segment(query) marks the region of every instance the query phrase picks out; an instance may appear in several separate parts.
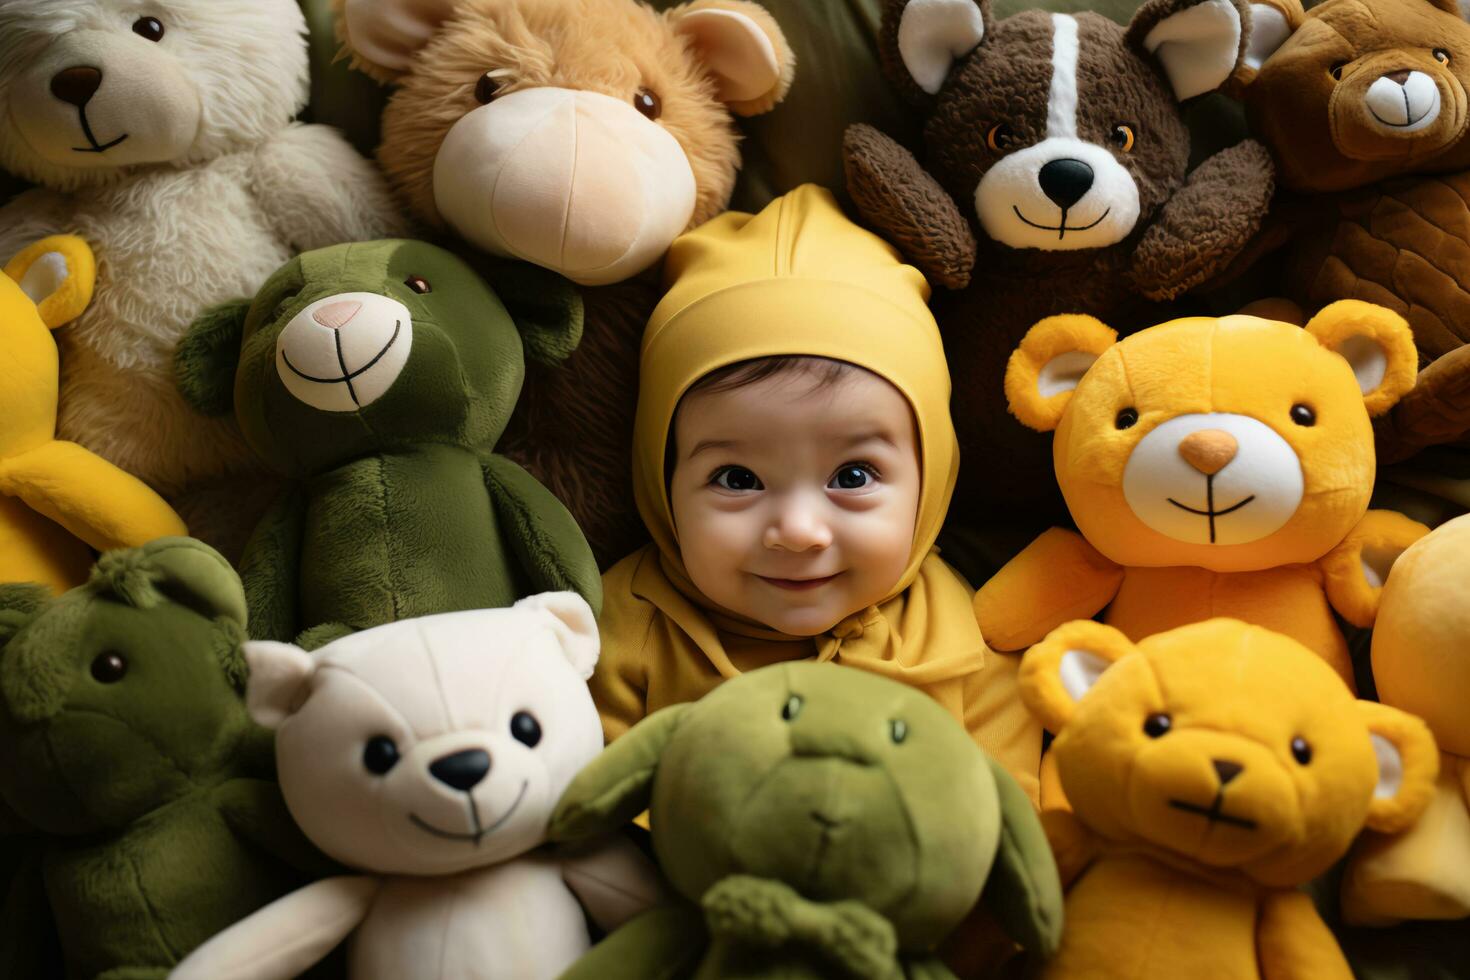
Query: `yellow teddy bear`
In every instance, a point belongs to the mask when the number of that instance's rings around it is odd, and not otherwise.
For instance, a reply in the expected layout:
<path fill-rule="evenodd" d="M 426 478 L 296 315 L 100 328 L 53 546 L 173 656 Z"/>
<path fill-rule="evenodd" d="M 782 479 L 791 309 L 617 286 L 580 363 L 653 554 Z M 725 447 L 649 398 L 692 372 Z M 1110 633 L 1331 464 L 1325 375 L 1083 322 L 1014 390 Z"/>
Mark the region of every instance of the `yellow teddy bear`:
<path fill-rule="evenodd" d="M 1179 319 L 1117 341 L 1114 331 L 1089 316 L 1069 315 L 1045 319 L 1030 330 L 1009 363 L 1005 386 L 1012 411 L 1023 423 L 1042 431 L 1054 429 L 1054 466 L 1059 485 L 1081 534 L 1054 528 L 1035 540 L 976 594 L 976 612 L 987 644 L 1003 652 L 1028 647 L 1062 622 L 1106 612 L 1105 620 L 1135 640 L 1188 623 L 1226 615 L 1285 633 L 1319 654 L 1352 686 L 1352 664 L 1332 611 L 1359 627 L 1373 624 L 1380 588 L 1395 557 L 1428 529 L 1396 513 L 1367 510 L 1376 472 L 1371 417 L 1386 411 L 1414 384 L 1417 359 L 1409 327 L 1398 314 L 1363 302 L 1343 301 L 1326 308 L 1304 328 L 1248 316 Z"/>
<path fill-rule="evenodd" d="M 1372 644 L 1373 670 L 1380 700 L 1422 717 L 1433 732 L 1441 750 L 1439 779 L 1427 811 L 1412 828 L 1398 835 L 1364 834 L 1345 871 L 1341 901 L 1344 918 L 1351 923 L 1383 925 L 1407 919 L 1459 919 L 1470 915 L 1470 709 L 1470 566 L 1470 518 L 1469 514 L 1446 523 L 1408 549 L 1395 564 L 1384 590 Z"/>
<path fill-rule="evenodd" d="M 1213 980 L 1349 980 L 1349 965 L 1301 886 L 1341 858 L 1363 826 L 1391 833 L 1411 824 L 1427 803 L 1435 782 L 1438 756 L 1433 737 L 1420 719 L 1382 704 L 1358 700 L 1321 659 L 1291 638 L 1232 619 L 1215 619 L 1151 636 L 1136 645 L 1113 627 L 1087 620 L 1065 624 L 1027 652 L 1020 671 L 1022 700 L 1058 735 L 1051 749 L 1072 811 L 1049 811 L 1042 816 L 1067 890 L 1062 944 L 1042 975 L 1047 980 L 1150 980 L 1209 976 Z"/>
<path fill-rule="evenodd" d="M 134 478 L 76 444 L 55 440 L 59 382 L 58 350 L 51 331 L 78 317 L 89 304 L 96 277 L 96 261 L 86 242 L 68 235 L 39 241 L 11 260 L 0 277 L 0 372 L 0 582 L 39 582 L 59 592 L 85 581 L 96 551 L 141 545 L 158 537 L 187 534 L 182 521 L 158 495 Z"/>

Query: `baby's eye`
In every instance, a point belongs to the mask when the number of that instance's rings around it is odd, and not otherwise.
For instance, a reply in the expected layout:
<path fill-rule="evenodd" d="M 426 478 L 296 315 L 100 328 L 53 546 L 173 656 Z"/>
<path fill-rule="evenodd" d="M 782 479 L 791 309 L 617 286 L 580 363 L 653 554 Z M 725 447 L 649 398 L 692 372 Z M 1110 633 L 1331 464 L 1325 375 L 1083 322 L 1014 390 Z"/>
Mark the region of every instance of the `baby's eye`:
<path fill-rule="evenodd" d="M 717 470 L 711 478 L 710 482 L 721 489 L 733 492 L 747 492 L 765 489 L 763 485 L 754 472 L 742 466 L 724 466 Z"/>
<path fill-rule="evenodd" d="M 865 489 L 878 479 L 877 471 L 867 463 L 849 463 L 839 468 L 826 486 L 831 489 L 850 490 Z"/>

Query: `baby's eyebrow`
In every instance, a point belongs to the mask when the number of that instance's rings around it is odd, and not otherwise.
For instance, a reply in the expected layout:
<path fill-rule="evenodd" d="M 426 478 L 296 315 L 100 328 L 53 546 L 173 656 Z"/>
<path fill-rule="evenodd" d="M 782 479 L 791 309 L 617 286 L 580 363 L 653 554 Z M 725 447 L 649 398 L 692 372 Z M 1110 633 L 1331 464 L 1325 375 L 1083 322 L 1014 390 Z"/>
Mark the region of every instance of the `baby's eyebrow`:
<path fill-rule="evenodd" d="M 894 448 L 898 448 L 897 441 L 893 434 L 886 429 L 876 429 L 855 434 L 843 440 L 844 447 L 850 447 L 873 441 L 882 442 Z"/>
<path fill-rule="evenodd" d="M 704 452 L 715 450 L 728 450 L 737 448 L 744 445 L 744 441 L 739 439 L 705 439 L 695 444 L 689 453 L 687 458 L 692 458 Z"/>

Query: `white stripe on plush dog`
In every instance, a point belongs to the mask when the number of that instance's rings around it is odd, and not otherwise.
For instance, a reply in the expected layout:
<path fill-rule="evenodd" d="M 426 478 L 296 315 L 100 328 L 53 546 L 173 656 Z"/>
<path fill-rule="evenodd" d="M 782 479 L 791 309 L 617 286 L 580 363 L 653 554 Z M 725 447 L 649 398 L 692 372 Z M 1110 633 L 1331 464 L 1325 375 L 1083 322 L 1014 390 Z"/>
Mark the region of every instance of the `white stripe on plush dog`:
<path fill-rule="evenodd" d="M 1071 15 L 1053 14 L 1052 76 L 1050 85 L 1046 134 L 1048 138 L 1075 138 L 1077 134 L 1078 86 L 1077 73 L 1079 50 L 1078 23 Z"/>

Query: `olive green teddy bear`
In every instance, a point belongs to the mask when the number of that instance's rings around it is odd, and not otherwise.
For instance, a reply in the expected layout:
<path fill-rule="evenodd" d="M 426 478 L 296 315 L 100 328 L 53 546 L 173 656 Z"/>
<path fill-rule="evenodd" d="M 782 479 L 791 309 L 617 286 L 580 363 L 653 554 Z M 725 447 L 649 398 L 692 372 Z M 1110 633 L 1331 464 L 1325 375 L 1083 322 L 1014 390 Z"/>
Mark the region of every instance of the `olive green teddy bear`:
<path fill-rule="evenodd" d="M 514 265 L 496 293 L 471 267 L 444 249 L 420 242 L 388 240 L 335 246 L 302 254 L 274 273 L 254 299 L 218 307 L 201 316 L 176 351 L 176 376 L 184 396 L 199 410 L 219 416 L 234 411 L 246 440 L 268 465 L 294 482 L 257 526 L 240 564 L 255 637 L 316 647 L 343 634 L 407 618 L 460 610 L 509 606 L 521 596 L 570 589 L 600 607 L 600 581 L 590 547 L 565 507 L 529 474 L 494 449 L 521 392 L 527 356 L 552 363 L 572 352 L 581 336 L 581 302 L 573 286 L 527 265 Z"/>
<path fill-rule="evenodd" d="M 696 703 L 674 705 L 650 715 L 591 762 L 567 788 L 548 826 L 550 840 L 580 841 L 618 829 L 648 807 L 655 853 L 669 881 L 687 902 L 652 909 L 622 927 L 585 955 L 561 980 L 643 978 L 941 978 L 953 976 L 933 950 L 982 900 L 1010 937 L 1032 952 L 1048 956 L 1060 939 L 1062 898 L 1056 868 L 1033 807 L 1017 785 L 936 702 L 914 688 L 853 668 L 811 661 L 771 665 L 728 681 Z"/>
<path fill-rule="evenodd" d="M 240 579 L 218 553 L 191 538 L 162 538 L 141 548 L 106 553 L 86 583 L 50 601 L 33 586 L 0 587 L 0 822 L 31 828 L 33 849 L 0 910 L 0 977 L 56 976 L 48 950 L 59 936 L 67 977 L 109 980 L 160 980 L 186 954 L 217 931 L 333 868 L 295 828 L 271 774 L 271 736 L 251 722 L 243 698 L 246 668 L 240 649 L 247 621 Z"/>

